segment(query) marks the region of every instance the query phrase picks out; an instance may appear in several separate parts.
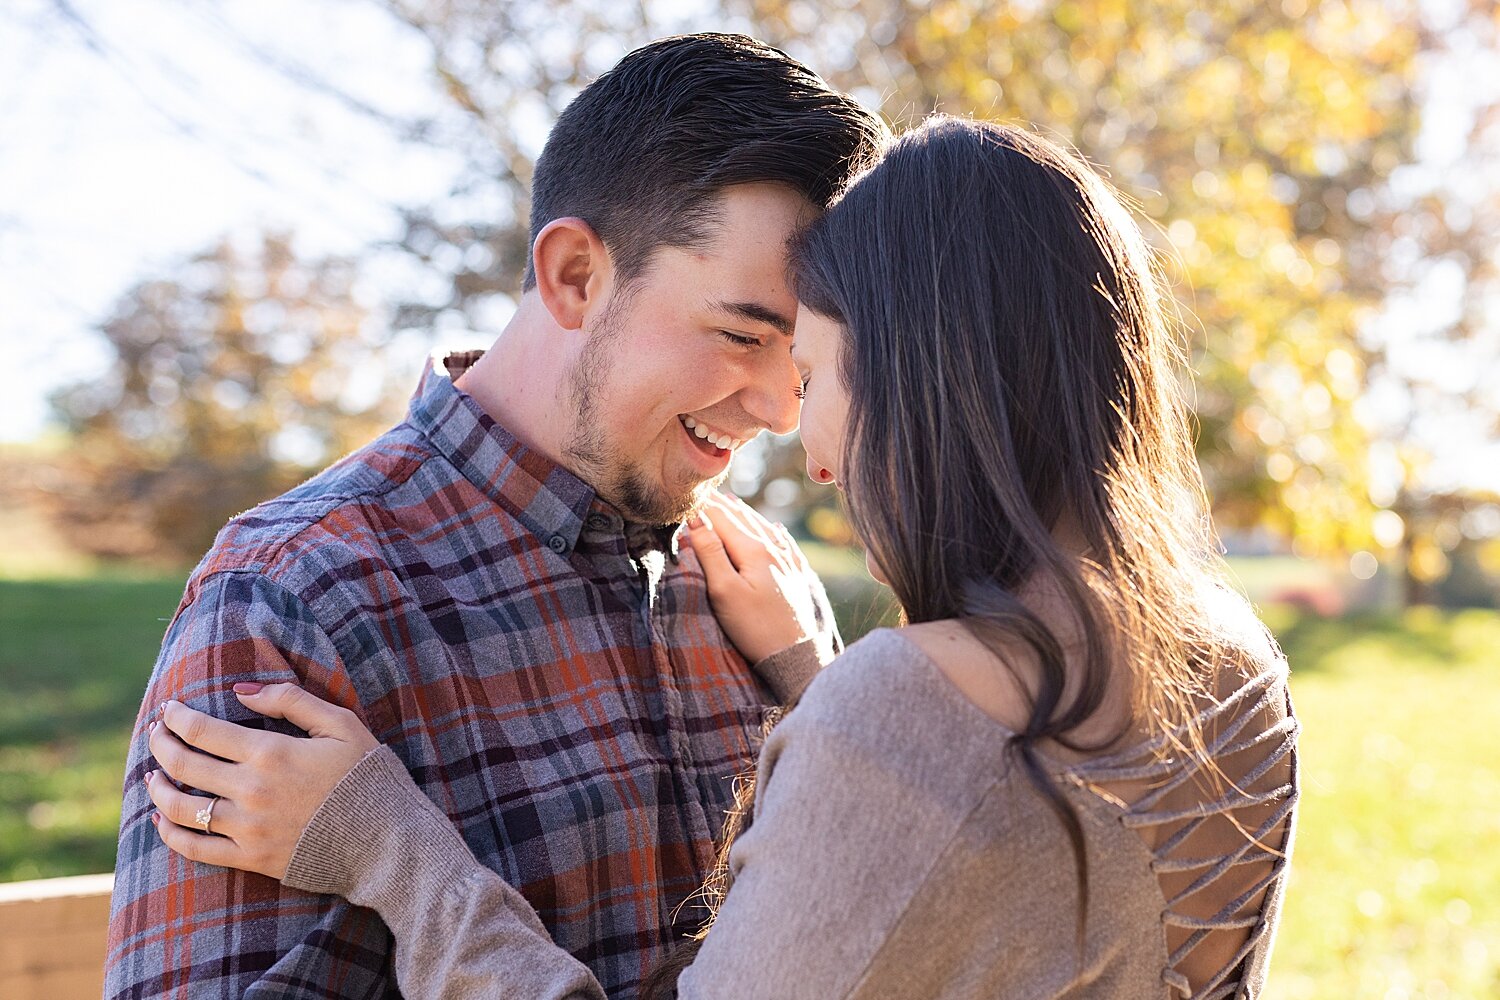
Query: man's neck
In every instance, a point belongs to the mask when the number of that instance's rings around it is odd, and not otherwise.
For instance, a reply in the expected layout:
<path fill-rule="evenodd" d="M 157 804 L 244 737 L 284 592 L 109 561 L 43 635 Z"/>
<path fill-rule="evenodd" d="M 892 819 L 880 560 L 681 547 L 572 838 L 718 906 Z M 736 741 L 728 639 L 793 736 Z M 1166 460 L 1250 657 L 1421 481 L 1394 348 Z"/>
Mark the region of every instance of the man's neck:
<path fill-rule="evenodd" d="M 571 353 L 558 343 L 574 333 L 549 330 L 535 314 L 539 305 L 527 297 L 493 346 L 455 380 L 455 385 L 471 397 L 494 420 L 531 449 L 568 468 L 564 455 L 565 436 L 575 423 L 568 383 Z"/>

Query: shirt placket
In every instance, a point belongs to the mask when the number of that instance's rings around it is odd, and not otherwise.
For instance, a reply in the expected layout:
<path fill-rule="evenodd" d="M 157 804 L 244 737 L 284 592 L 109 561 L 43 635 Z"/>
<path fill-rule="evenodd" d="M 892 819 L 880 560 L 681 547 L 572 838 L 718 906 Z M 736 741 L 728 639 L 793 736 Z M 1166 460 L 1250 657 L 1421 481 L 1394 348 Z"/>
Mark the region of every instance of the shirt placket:
<path fill-rule="evenodd" d="M 695 847 L 695 860 L 706 872 L 714 861 L 713 832 L 699 791 L 700 783 L 697 779 L 698 763 L 687 729 L 684 697 L 670 652 L 667 624 L 662 617 L 660 594 L 662 571 L 646 569 L 647 585 L 643 620 L 649 634 L 652 665 L 662 687 L 668 739 L 674 762 L 684 789 L 684 813 Z"/>
<path fill-rule="evenodd" d="M 637 557 L 630 554 L 622 536 L 602 566 L 619 596 L 627 600 L 636 612 L 632 617 L 632 646 L 645 661 L 640 665 L 656 678 L 661 695 L 661 727 L 678 797 L 677 813 L 685 836 L 691 841 L 696 867 L 706 875 L 715 860 L 713 833 L 699 789 L 696 757 L 687 731 L 685 699 L 670 657 L 669 631 L 662 615 L 661 587 L 667 559 L 660 550 L 650 550 Z M 596 531 L 622 526 L 603 514 L 591 514 L 585 525 Z"/>

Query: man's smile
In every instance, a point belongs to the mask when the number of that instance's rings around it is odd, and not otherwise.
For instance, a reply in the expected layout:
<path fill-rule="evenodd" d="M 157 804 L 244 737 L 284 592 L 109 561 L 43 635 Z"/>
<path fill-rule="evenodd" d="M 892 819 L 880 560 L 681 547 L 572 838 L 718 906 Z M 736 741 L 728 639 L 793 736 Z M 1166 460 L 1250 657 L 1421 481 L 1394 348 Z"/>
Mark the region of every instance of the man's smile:
<path fill-rule="evenodd" d="M 692 416 L 683 415 L 678 418 L 685 428 L 706 453 L 714 453 L 720 451 L 733 452 L 747 442 L 748 438 L 740 439 L 729 433 L 718 429 Z"/>
<path fill-rule="evenodd" d="M 678 421 L 681 426 L 687 449 L 691 454 L 695 466 L 703 476 L 711 478 L 720 474 L 727 468 L 735 450 L 742 446 L 748 439 L 742 439 L 691 416 L 680 414 Z"/>

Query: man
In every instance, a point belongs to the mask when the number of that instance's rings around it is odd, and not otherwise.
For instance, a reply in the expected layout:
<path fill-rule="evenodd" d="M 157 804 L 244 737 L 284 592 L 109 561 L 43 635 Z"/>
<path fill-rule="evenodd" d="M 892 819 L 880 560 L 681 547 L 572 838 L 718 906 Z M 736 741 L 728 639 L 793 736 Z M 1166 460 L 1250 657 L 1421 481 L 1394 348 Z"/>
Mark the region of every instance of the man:
<path fill-rule="evenodd" d="M 763 430 L 784 434 L 796 426 L 798 380 L 787 345 L 796 304 L 785 278 L 785 242 L 834 195 L 884 136 L 880 123 L 785 55 L 741 36 L 704 35 L 662 40 L 631 54 L 571 103 L 550 135 L 534 175 L 531 257 L 517 314 L 487 354 L 451 358 L 424 375 L 406 422 L 297 489 L 231 521 L 192 576 L 153 673 L 129 758 L 108 952 L 106 996 L 394 997 L 389 933 L 373 913 L 257 877 L 195 865 L 169 853 L 154 834 L 144 787 L 146 730 L 167 698 L 259 726 L 229 693 L 234 682 L 293 680 L 352 709 L 397 753 L 481 859 L 528 896 L 557 942 L 589 966 L 612 996 L 633 997 L 643 971 L 700 918 L 684 901 L 709 873 L 734 774 L 746 767 L 770 697 L 712 619 L 696 560 L 675 548 L 675 528 L 723 477 L 734 449 Z M 825 613 L 824 652 L 838 644 Z"/>

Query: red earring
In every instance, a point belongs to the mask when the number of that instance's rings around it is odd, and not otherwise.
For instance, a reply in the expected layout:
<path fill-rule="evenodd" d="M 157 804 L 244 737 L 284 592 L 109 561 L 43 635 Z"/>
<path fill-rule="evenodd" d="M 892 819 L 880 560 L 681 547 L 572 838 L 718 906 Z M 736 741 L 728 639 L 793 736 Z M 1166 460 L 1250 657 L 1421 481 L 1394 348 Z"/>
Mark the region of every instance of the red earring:
<path fill-rule="evenodd" d="M 828 469 L 820 467 L 817 471 L 817 475 L 815 477 L 815 481 L 824 484 L 833 482 L 833 475 Z"/>

